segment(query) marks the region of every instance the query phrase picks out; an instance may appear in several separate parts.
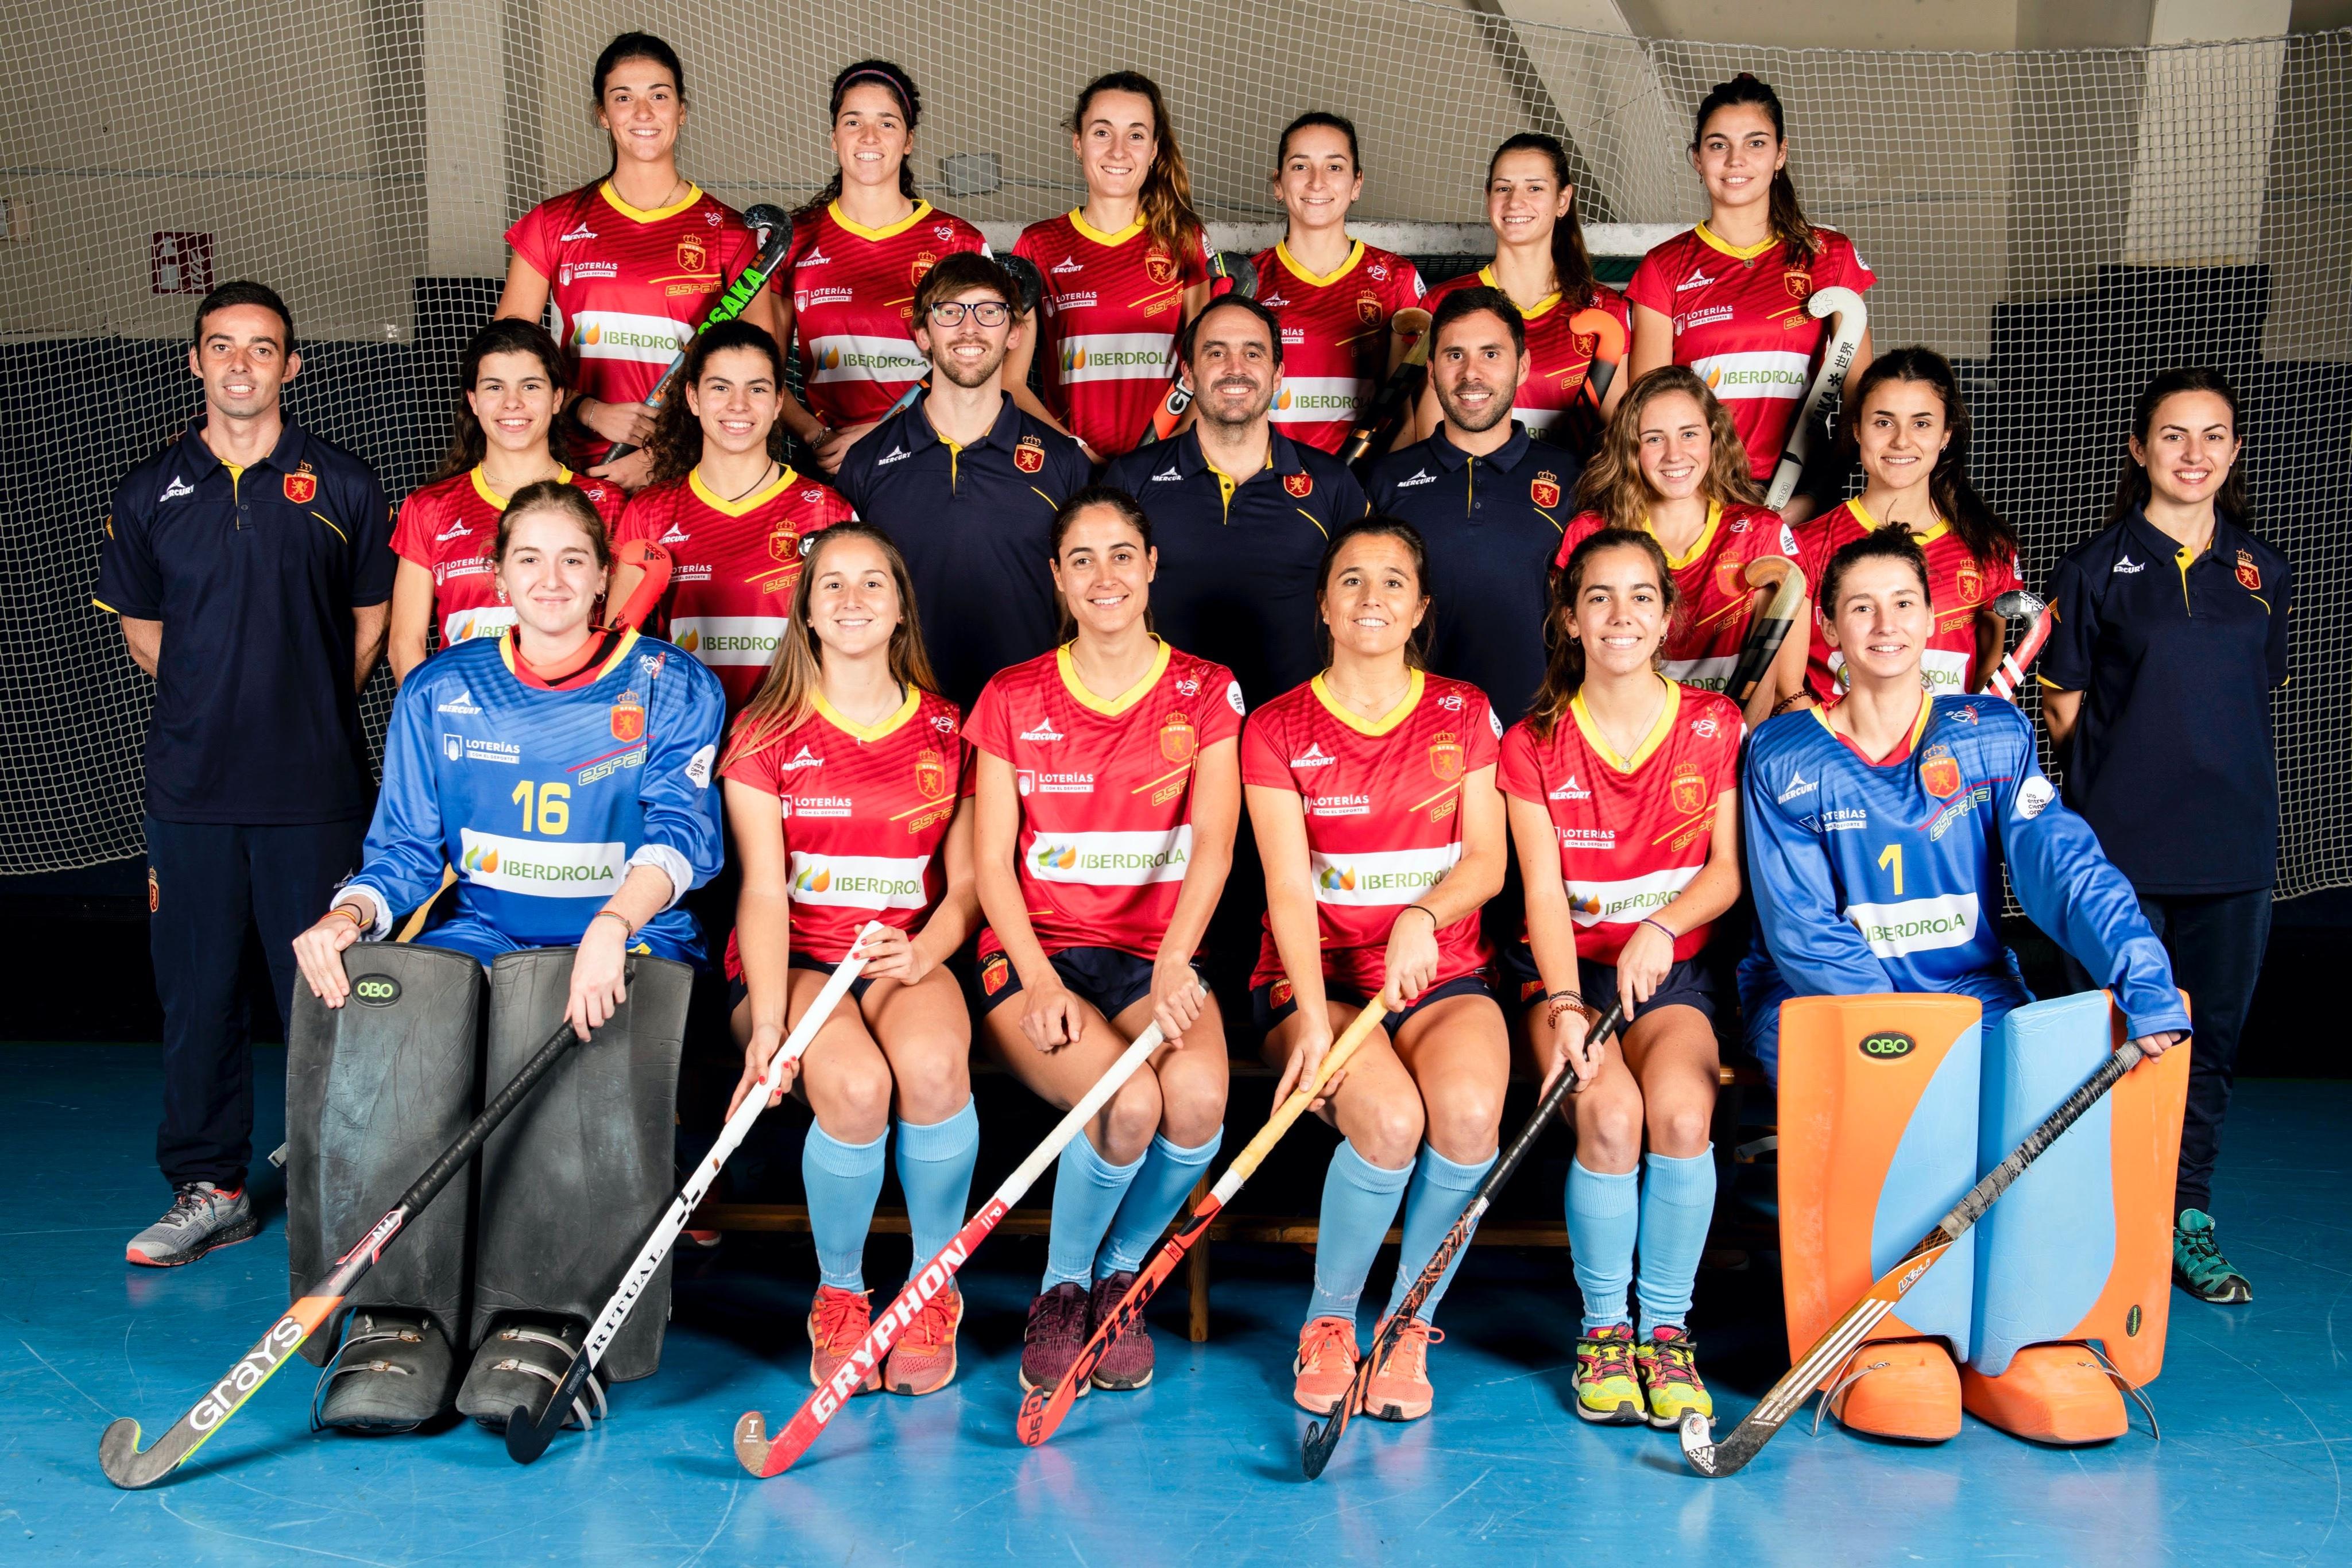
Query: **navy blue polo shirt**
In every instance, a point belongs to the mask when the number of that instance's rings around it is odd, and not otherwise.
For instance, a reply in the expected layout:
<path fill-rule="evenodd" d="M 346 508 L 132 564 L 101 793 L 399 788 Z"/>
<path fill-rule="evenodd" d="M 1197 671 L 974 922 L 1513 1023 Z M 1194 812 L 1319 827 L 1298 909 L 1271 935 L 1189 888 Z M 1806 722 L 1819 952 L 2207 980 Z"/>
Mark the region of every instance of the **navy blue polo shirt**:
<path fill-rule="evenodd" d="M 1422 533 L 1431 556 L 1431 669 L 1478 685 L 1506 726 L 1524 716 L 1546 673 L 1543 625 L 1549 607 L 1549 574 L 1573 507 L 1580 463 L 1575 453 L 1535 440 L 1524 425 L 1514 420 L 1508 443 L 1488 455 L 1475 456 L 1452 443 L 1443 423 L 1434 436 L 1381 459 L 1367 482 L 1374 512 L 1403 517 Z"/>
<path fill-rule="evenodd" d="M 2064 767 L 2064 800 L 2091 824 L 2106 853 L 2142 894 L 2213 894 L 2266 889 L 2275 883 L 2279 807 L 2269 693 L 2286 681 L 2292 568 L 2284 554 L 2241 528 L 2218 517 L 2210 548 L 2193 558 L 2137 511 L 2066 553 L 2052 576 L 2049 596 L 2057 617 L 2041 663 L 2043 685 L 2084 694 Z"/>
<path fill-rule="evenodd" d="M 835 482 L 863 519 L 886 530 L 908 560 L 926 647 L 944 694 L 967 712 L 992 674 L 1055 646 L 1060 621 L 1049 570 L 1051 520 L 1065 500 L 1089 482 L 1092 468 L 1079 443 L 1023 412 L 1007 394 L 994 425 L 980 442 L 960 448 L 941 437 L 927 417 L 928 393 L 868 433 L 844 455 Z"/>
<path fill-rule="evenodd" d="M 1155 629 L 1178 648 L 1232 668 L 1252 707 L 1311 679 L 1323 666 L 1320 622 L 1316 612 L 1317 570 L 1331 534 L 1368 511 L 1363 490 L 1339 459 L 1270 429 L 1268 459 L 1262 470 L 1236 483 L 1210 465 L 1192 429 L 1169 442 L 1136 449 L 1107 464 L 1101 480 L 1135 497 L 1151 520 L 1159 564 L 1150 596 Z"/>
<path fill-rule="evenodd" d="M 144 748 L 146 811 L 162 821 L 257 825 L 328 822 L 368 814 L 373 798 L 354 688 L 354 609 L 385 603 L 394 580 L 389 504 L 376 476 L 362 461 L 287 421 L 274 451 L 262 462 L 235 474 L 205 443 L 201 415 L 176 443 L 129 472 L 113 495 L 94 602 L 120 616 L 163 623 L 154 704 Z"/>

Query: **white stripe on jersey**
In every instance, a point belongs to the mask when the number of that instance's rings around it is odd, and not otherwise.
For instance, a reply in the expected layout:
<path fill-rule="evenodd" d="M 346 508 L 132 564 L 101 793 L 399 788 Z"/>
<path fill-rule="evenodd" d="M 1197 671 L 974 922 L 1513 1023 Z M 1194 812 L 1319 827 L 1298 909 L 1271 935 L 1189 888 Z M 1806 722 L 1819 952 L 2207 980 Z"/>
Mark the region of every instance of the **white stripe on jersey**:
<path fill-rule="evenodd" d="M 456 612 L 443 617 L 442 642 L 445 647 L 474 637 L 496 634 L 516 622 L 518 617 L 511 604 L 492 604 L 468 611 Z"/>
<path fill-rule="evenodd" d="M 1167 831 L 1142 830 L 1063 833 L 1032 832 L 1025 853 L 1026 871 L 1036 880 L 1098 886 L 1137 886 L 1167 882 L 1181 882 L 1188 866 L 1192 840 L 1192 826 L 1188 822 Z"/>
<path fill-rule="evenodd" d="M 1174 370 L 1173 339 L 1171 334 L 1148 332 L 1077 335 L 1066 339 L 1061 346 L 1059 365 L 1060 383 L 1067 385 L 1087 382 L 1136 379 L 1166 380 Z"/>
<path fill-rule="evenodd" d="M 1532 433 L 1549 432 L 1563 416 L 1565 410 L 1550 408 L 1527 408 L 1514 405 L 1511 416 L 1522 423 Z"/>
<path fill-rule="evenodd" d="M 1459 841 L 1432 848 L 1343 855 L 1311 852 L 1310 862 L 1317 903 L 1364 906 L 1399 906 L 1410 904 L 1441 882 L 1461 857 Z"/>
<path fill-rule="evenodd" d="M 457 870 L 471 883 L 504 893 L 540 897 L 606 897 L 617 889 L 626 870 L 627 850 L 621 841 L 570 842 L 486 833 L 461 827 L 461 856 Z"/>
<path fill-rule="evenodd" d="M 1667 660 L 1663 669 L 1667 677 L 1686 685 L 1712 692 L 1722 692 L 1738 664 L 1737 654 L 1686 660 Z"/>
<path fill-rule="evenodd" d="M 672 622 L 670 641 L 695 656 L 706 666 L 767 666 L 790 624 L 788 617 L 722 616 L 677 617 Z"/>
<path fill-rule="evenodd" d="M 1651 910 L 1662 908 L 1677 897 L 1703 868 L 1698 864 L 1667 869 L 1614 882 L 1563 881 L 1574 925 L 1587 927 L 1607 924 L 1634 924 Z"/>
<path fill-rule="evenodd" d="M 1967 653 L 1930 648 L 1922 650 L 1921 664 L 1931 695 L 1963 695 L 1972 656 Z M 1843 674 L 1846 662 L 1842 652 L 1832 650 L 1827 660 L 1827 667 L 1839 690 L 1844 690 L 1850 683 Z"/>
<path fill-rule="evenodd" d="M 1880 904 L 1850 904 L 1845 914 L 1875 955 L 1885 957 L 1967 946 L 1974 940 L 1979 915 L 1979 894 L 1965 893 Z"/>
<path fill-rule="evenodd" d="M 813 368 L 809 380 L 814 382 L 912 382 L 926 372 L 929 366 L 908 339 L 841 334 L 814 338 L 808 344 Z"/>
<path fill-rule="evenodd" d="M 924 880 L 929 862 L 926 857 L 897 857 L 824 855 L 795 851 L 790 854 L 791 901 L 797 904 L 920 910 L 927 903 Z"/>
<path fill-rule="evenodd" d="M 585 309 L 575 317 L 569 344 L 583 361 L 601 360 L 639 362 L 666 367 L 694 337 L 694 327 L 664 316 Z"/>
<path fill-rule="evenodd" d="M 1363 384 L 1355 377 L 1285 377 L 1269 413 L 1273 423 L 1325 423 L 1351 419 L 1363 401 Z"/>
<path fill-rule="evenodd" d="M 1727 353 L 1694 359 L 1689 367 L 1719 398 L 1799 400 L 1805 394 L 1810 361 L 1808 355 L 1786 351 L 1763 350 Z"/>

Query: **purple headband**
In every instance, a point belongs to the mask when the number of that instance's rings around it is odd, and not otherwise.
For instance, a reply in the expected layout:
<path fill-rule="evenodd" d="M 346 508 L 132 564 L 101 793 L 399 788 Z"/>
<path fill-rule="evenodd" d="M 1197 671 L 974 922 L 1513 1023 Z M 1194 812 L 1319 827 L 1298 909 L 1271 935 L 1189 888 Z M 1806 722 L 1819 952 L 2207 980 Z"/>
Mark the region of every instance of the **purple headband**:
<path fill-rule="evenodd" d="M 854 70 L 837 83 L 834 91 L 833 112 L 837 116 L 842 99 L 850 87 L 863 80 L 872 80 L 886 86 L 898 101 L 911 126 L 914 111 L 902 83 L 892 74 L 877 68 L 869 68 Z"/>

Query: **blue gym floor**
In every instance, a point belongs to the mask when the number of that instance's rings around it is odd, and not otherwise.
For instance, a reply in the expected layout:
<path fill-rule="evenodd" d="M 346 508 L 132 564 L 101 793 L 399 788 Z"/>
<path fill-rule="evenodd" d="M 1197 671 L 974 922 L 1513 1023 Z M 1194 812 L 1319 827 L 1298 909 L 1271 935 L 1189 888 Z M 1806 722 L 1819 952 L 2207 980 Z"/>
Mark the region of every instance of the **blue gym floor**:
<path fill-rule="evenodd" d="M 662 1372 L 615 1392 L 614 1421 L 587 1438 L 570 1432 L 527 1471 L 471 1423 L 426 1436 L 366 1440 L 307 1431 L 308 1368 L 291 1364 L 176 1477 L 142 1494 L 113 1490 L 97 1467 L 99 1433 L 117 1415 L 163 1431 L 256 1339 L 287 1301 L 279 1182 L 256 1180 L 268 1221 L 261 1238 L 174 1271 L 126 1268 L 121 1245 L 167 1198 L 151 1157 L 161 1054 L 153 1046 L 0 1046 L 0 1124 L 9 1127 L 15 1203 L 0 1236 L 0 1562 L 478 1563 L 488 1559 L 586 1563 L 1442 1562 L 2016 1563 L 2352 1562 L 2341 1465 L 2352 1455 L 2352 1385 L 2334 1318 L 2352 1286 L 2350 1083 L 2259 1081 L 2241 1085 L 2217 1205 L 2227 1251 L 2255 1281 L 2252 1305 L 2223 1310 L 2175 1294 L 2167 1370 L 2151 1390 L 2166 1433 L 2077 1451 L 2036 1448 L 1975 1422 L 1940 1448 L 1913 1449 L 1794 1423 L 1739 1477 L 1709 1483 L 1685 1472 L 1668 1433 L 1584 1427 L 1568 1407 L 1571 1288 L 1562 1254 L 1480 1249 L 1446 1302 L 1433 1416 L 1405 1427 L 1360 1421 L 1319 1483 L 1300 1479 L 1288 1364 L 1308 1263 L 1297 1250 L 1220 1249 L 1211 1343 L 1185 1343 L 1181 1287 L 1162 1295 L 1153 1387 L 1082 1400 L 1053 1444 L 1027 1451 L 1013 1435 L 1020 1317 L 1042 1258 L 1038 1242 L 1000 1239 L 975 1260 L 960 1379 L 939 1396 L 856 1399 L 792 1473 L 761 1483 L 738 1469 L 729 1441 L 736 1416 L 756 1405 L 780 1425 L 807 1390 L 802 1317 L 814 1269 L 804 1241 L 746 1236 L 682 1265 Z M 1720 1409 L 1735 1418 L 1786 1364 L 1769 1265 L 1701 1276 L 1696 1331 Z M 278 1142 L 283 1051 L 257 1050 L 260 1149 Z M 895 1284 L 903 1239 L 877 1240 L 868 1277 Z"/>

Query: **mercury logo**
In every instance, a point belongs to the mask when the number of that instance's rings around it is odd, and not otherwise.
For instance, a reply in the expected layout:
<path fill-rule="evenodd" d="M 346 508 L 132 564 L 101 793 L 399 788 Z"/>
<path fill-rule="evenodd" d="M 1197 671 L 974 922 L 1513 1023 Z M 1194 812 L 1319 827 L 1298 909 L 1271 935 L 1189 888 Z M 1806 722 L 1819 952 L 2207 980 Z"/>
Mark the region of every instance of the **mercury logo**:
<path fill-rule="evenodd" d="M 191 496 L 194 493 L 194 487 L 182 477 L 175 476 L 158 498 L 159 502 Z"/>
<path fill-rule="evenodd" d="M 1024 742 L 1035 743 L 1046 743 L 1056 742 L 1066 737 L 1051 727 L 1050 720 L 1042 719 L 1037 726 L 1019 735 L 1018 739 Z"/>
<path fill-rule="evenodd" d="M 1802 779 L 1801 772 L 1793 770 L 1787 785 L 1776 797 L 1776 803 L 1783 804 L 1813 791 L 1816 788 L 1815 782 Z"/>

